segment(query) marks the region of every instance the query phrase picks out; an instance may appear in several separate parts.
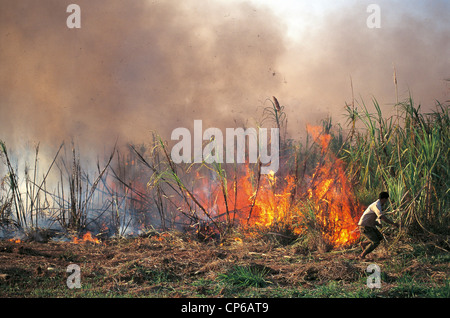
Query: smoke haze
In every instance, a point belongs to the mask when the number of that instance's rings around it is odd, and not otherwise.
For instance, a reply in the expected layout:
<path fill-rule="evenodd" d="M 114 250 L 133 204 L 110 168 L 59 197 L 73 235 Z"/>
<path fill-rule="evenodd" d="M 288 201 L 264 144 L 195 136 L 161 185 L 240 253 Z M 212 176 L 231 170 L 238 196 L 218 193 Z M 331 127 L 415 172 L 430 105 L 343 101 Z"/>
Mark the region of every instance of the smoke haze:
<path fill-rule="evenodd" d="M 12 148 L 27 142 L 41 142 L 48 146 L 58 146 L 61 141 L 73 138 L 85 148 L 95 150 L 111 147 L 117 138 L 122 142 L 146 142 L 153 130 L 168 139 L 172 130 L 178 127 L 192 128 L 194 119 L 202 119 L 205 127 L 239 127 L 252 125 L 270 96 L 275 95 L 286 108 L 289 132 L 294 138 L 302 132 L 306 124 L 331 115 L 339 122 L 346 102 L 351 102 L 350 77 L 353 82 L 355 98 L 363 97 L 368 106 L 373 95 L 388 112 L 396 99 L 393 81 L 393 64 L 397 71 L 400 100 L 406 98 L 410 90 L 417 102 L 430 109 L 436 99 L 443 101 L 449 98 L 449 85 L 444 79 L 450 77 L 450 28 L 447 20 L 450 5 L 444 1 L 427 2 L 426 6 L 417 1 L 407 3 L 424 6 L 416 15 L 401 2 L 379 1 L 381 9 L 381 29 L 368 29 L 366 23 L 368 1 L 350 1 L 325 11 L 319 16 L 310 15 L 305 3 L 305 28 L 295 41 L 287 34 L 289 25 L 270 8 L 245 1 L 116 1 L 75 1 L 81 8 L 81 29 L 68 29 L 66 7 L 74 1 L 1 0 L 0 8 L 0 139 Z"/>

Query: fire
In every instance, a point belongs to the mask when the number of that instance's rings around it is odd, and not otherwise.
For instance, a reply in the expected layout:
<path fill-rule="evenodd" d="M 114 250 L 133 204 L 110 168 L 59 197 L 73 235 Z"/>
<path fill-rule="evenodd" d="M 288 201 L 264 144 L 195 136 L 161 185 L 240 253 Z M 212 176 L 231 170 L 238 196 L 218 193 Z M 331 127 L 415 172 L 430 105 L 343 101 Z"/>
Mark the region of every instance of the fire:
<path fill-rule="evenodd" d="M 287 177 L 285 181 L 287 184 L 284 191 L 278 192 L 276 189 L 278 181 L 273 172 L 266 175 L 260 175 L 258 180 L 256 175 L 252 173 L 251 168 L 247 165 L 244 171 L 244 175 L 235 181 L 231 180 L 226 181 L 227 191 L 227 203 L 225 200 L 220 184 L 213 182 L 208 178 L 197 175 L 197 178 L 201 185 L 195 188 L 194 193 L 201 203 L 215 219 L 241 225 L 245 227 L 252 226 L 267 227 L 275 222 L 279 222 L 287 219 L 289 212 L 291 195 L 290 190 L 293 186 L 293 178 Z"/>
<path fill-rule="evenodd" d="M 78 244 L 89 242 L 96 244 L 100 244 L 101 243 L 99 239 L 95 237 L 92 236 L 91 231 L 90 233 L 89 231 L 85 233 L 81 239 L 77 237 L 73 237 L 71 243 Z"/>
<path fill-rule="evenodd" d="M 12 238 L 14 239 L 9 239 L 8 241 L 15 243 L 22 243 L 22 240 L 20 239 L 16 239 Z"/>
<path fill-rule="evenodd" d="M 159 242 L 162 242 L 169 238 L 171 236 L 167 233 L 163 233 L 158 235 L 152 236 L 152 239 Z"/>
<path fill-rule="evenodd" d="M 195 196 L 215 221 L 226 221 L 230 224 L 239 225 L 245 228 L 268 228 L 274 226 L 287 226 L 292 229 L 295 234 L 301 235 L 306 230 L 301 226 L 303 215 L 301 209 L 308 201 L 313 207 L 317 226 L 321 231 L 324 241 L 335 247 L 343 246 L 354 243 L 358 238 L 356 216 L 360 208 L 354 196 L 351 184 L 346 176 L 344 163 L 327 150 L 332 137 L 328 134 L 324 133 L 320 127 L 308 126 L 307 129 L 321 149 L 321 159 L 314 172 L 309 178 L 308 184 L 302 195 L 296 188 L 296 180 L 293 175 L 277 176 L 273 172 L 266 175 L 259 174 L 247 164 L 240 177 L 228 176 L 221 182 L 214 177 L 207 177 L 197 174 L 196 182 L 193 191 Z"/>
<path fill-rule="evenodd" d="M 289 176 L 284 179 L 284 185 L 281 190 L 277 191 L 276 184 L 277 186 L 277 178 L 272 176 L 269 174 L 262 183 L 259 194 L 254 206 L 255 214 L 255 219 L 253 224 L 260 226 L 267 227 L 275 223 L 283 223 L 290 222 L 291 216 L 290 212 L 291 206 L 291 191 L 294 185 L 294 179 Z"/>
<path fill-rule="evenodd" d="M 317 127 L 307 126 L 308 131 L 318 143 L 321 147 L 324 158 L 323 162 L 319 163 L 312 177 L 311 184 L 308 190 L 308 198 L 313 201 L 316 208 L 315 214 L 322 227 L 322 235 L 328 242 L 335 246 L 341 246 L 353 243 L 360 237 L 356 231 L 357 227 L 357 214 L 360 208 L 353 193 L 351 184 L 345 173 L 344 163 L 327 150 L 329 143 L 331 139 L 329 135 L 322 132 Z"/>

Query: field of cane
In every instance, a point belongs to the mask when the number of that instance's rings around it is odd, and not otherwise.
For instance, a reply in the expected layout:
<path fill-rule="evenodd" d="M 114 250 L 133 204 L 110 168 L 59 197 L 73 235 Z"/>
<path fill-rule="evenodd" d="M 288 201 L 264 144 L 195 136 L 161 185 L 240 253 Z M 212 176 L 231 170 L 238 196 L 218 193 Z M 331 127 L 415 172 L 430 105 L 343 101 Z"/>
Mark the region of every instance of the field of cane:
<path fill-rule="evenodd" d="M 274 96 L 264 110 L 262 123 L 280 129 L 280 168 L 277 173 L 262 175 L 261 162 L 239 166 L 218 163 L 174 164 L 167 143 L 156 135 L 151 145 L 130 145 L 127 156 L 116 149 L 89 174 L 83 168 L 84 163 L 74 144 L 68 153 L 62 144 L 46 169 L 39 165 L 39 144 L 35 149 L 35 159 L 19 170 L 18 157 L 1 141 L 2 170 L 0 208 L 0 295 L 4 297 L 387 297 L 449 297 L 450 210 L 449 205 L 449 106 L 437 102 L 435 111 L 426 114 L 410 99 L 396 105 L 396 115 L 385 117 L 375 99 L 372 106 L 347 104 L 347 129 L 332 124 L 331 119 L 325 119 L 319 126 L 307 126 L 307 137 L 304 143 L 287 138 L 284 132 L 286 117 L 283 107 Z M 382 230 L 386 240 L 363 262 L 356 257 L 361 253 L 357 223 L 362 213 L 381 191 L 389 191 L 390 197 L 386 212 L 393 221 L 400 224 L 400 230 L 387 226 Z M 378 280 L 365 270 L 371 263 L 380 267 Z M 66 270 L 71 263 L 80 266 L 78 279 Z M 368 288 L 368 279 L 381 283 L 380 288 Z"/>

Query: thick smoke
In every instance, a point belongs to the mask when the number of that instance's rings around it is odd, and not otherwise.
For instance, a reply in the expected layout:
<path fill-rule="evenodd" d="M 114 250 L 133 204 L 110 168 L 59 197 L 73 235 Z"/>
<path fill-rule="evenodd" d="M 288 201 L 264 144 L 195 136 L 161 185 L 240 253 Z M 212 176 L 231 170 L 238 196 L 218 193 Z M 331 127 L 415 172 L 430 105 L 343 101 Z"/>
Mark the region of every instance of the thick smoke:
<path fill-rule="evenodd" d="M 66 8 L 72 1 L 31 1 L 2 1 L 0 11 L 0 68 L 1 138 L 13 146 L 25 140 L 58 145 L 61 141 L 73 138 L 80 144 L 95 150 L 105 144 L 112 145 L 118 137 L 121 142 L 149 140 L 152 129 L 170 139 L 170 133 L 175 127 L 192 126 L 194 119 L 203 119 L 205 126 L 231 127 L 254 114 L 260 100 L 270 96 L 270 91 L 279 85 L 271 72 L 284 52 L 283 29 L 268 9 L 256 9 L 245 3 L 232 5 L 215 1 L 76 1 L 81 9 L 81 29 L 68 29 Z"/>
<path fill-rule="evenodd" d="M 284 70 L 285 83 L 278 94 L 290 106 L 287 111 L 292 135 L 301 133 L 306 123 L 315 123 L 329 114 L 335 121 L 344 122 L 345 104 L 352 102 L 352 86 L 356 105 L 364 102 L 371 112 L 375 112 L 372 102 L 372 97 L 377 99 L 386 117 L 394 114 L 393 106 L 398 98 L 401 103 L 411 94 L 414 100 L 425 111 L 433 111 L 436 99 L 442 102 L 450 100 L 450 82 L 444 80 L 450 78 L 450 25 L 447 20 L 450 6 L 449 1 L 375 1 L 346 1 L 319 15 L 308 15 L 308 5 L 305 6 L 305 17 L 310 17 L 305 22 L 310 26 L 299 35 L 298 42 L 290 44 L 280 62 Z M 371 13 L 366 11 L 370 3 L 377 3 L 380 9 L 380 28 L 368 28 L 366 22 Z M 394 82 L 394 66 L 396 71 L 397 91 Z"/>
<path fill-rule="evenodd" d="M 397 73 L 398 97 L 401 102 L 411 93 L 424 110 L 432 109 L 435 100 L 449 101 L 450 79 L 450 25 L 448 19 L 450 4 L 447 0 L 419 1 L 376 1 L 381 9 L 381 29 L 369 29 L 366 24 L 369 14 L 366 10 L 372 0 L 328 1 L 302 1 L 296 30 L 275 10 L 270 9 L 258 0 L 106 0 L 0 0 L 0 140 L 4 141 L 13 154 L 21 181 L 25 172 L 33 169 L 35 145 L 40 142 L 39 177 L 46 172 L 62 140 L 69 144 L 73 140 L 80 150 L 83 170 L 95 170 L 96 163 L 82 158 L 109 155 L 116 141 L 120 144 L 150 142 L 152 130 L 168 140 L 174 128 L 186 127 L 193 131 L 194 120 L 201 119 L 204 127 L 254 127 L 262 115 L 262 108 L 270 105 L 269 99 L 275 95 L 286 110 L 289 136 L 297 140 L 304 134 L 307 122 L 314 124 L 329 115 L 336 121 L 343 122 L 344 106 L 352 101 L 351 78 L 355 97 L 360 103 L 363 99 L 371 112 L 371 97 L 377 98 L 386 116 L 391 114 L 397 97 L 393 79 L 394 65 Z M 67 8 L 73 2 L 81 7 L 81 29 L 69 29 L 66 24 Z M 50 192 L 62 178 L 54 166 L 52 179 L 46 179 Z M 70 146 L 62 150 L 69 167 L 64 177 L 71 175 Z M 0 162 L 0 182 L 2 187 L 7 173 L 2 155 Z M 329 3 L 333 7 L 325 8 L 321 3 Z"/>
<path fill-rule="evenodd" d="M 242 127 L 258 117 L 266 99 L 275 94 L 286 108 L 289 132 L 295 137 L 304 130 L 305 124 L 331 114 L 336 120 L 342 119 L 345 102 L 351 102 L 350 77 L 353 82 L 355 98 L 363 98 L 368 105 L 373 95 L 388 112 L 396 99 L 393 81 L 393 64 L 397 71 L 399 99 L 405 99 L 410 92 L 425 108 L 433 105 L 435 99 L 448 100 L 449 83 L 442 80 L 450 76 L 449 26 L 445 12 L 449 12 L 449 4 L 444 1 L 422 2 L 412 1 L 408 5 L 421 5 L 423 14 L 414 15 L 404 2 L 378 1 L 381 9 L 381 29 L 369 29 L 366 24 L 368 1 L 352 1 L 337 5 L 318 16 L 304 3 L 306 29 L 300 33 L 296 42 L 287 36 L 287 23 L 267 7 L 244 1 L 123 1 L 115 0 L 101 1 L 81 0 L 75 1 L 81 8 L 81 29 L 68 29 L 66 7 L 74 1 L 2 0 L 0 4 L 0 136 L 12 149 L 28 141 L 57 146 L 61 141 L 73 138 L 84 147 L 96 151 L 111 147 L 117 138 L 122 142 L 146 142 L 153 130 L 168 139 L 172 130 L 178 127 L 192 128 L 194 119 L 202 119 L 205 127 Z"/>

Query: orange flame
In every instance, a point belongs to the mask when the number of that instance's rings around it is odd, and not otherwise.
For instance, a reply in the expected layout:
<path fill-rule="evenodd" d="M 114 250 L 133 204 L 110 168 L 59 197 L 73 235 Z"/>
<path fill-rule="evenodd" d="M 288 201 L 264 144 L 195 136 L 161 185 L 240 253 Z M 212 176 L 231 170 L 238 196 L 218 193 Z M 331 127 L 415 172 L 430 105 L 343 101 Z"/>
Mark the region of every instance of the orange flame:
<path fill-rule="evenodd" d="M 85 233 L 81 239 L 77 237 L 73 237 L 71 243 L 78 244 L 80 244 L 90 242 L 95 244 L 99 244 L 101 243 L 99 239 L 95 237 L 92 236 L 91 231 L 90 233 L 89 231 Z"/>
<path fill-rule="evenodd" d="M 244 171 L 245 175 L 236 180 L 226 180 L 227 202 L 225 200 L 221 186 L 218 182 L 213 182 L 208 178 L 197 175 L 197 179 L 201 185 L 195 187 L 194 192 L 195 195 L 206 209 L 216 220 L 223 221 L 228 220 L 232 224 L 239 224 L 243 226 L 255 226 L 266 227 L 274 223 L 287 219 L 289 214 L 291 197 L 290 191 L 294 185 L 294 178 L 288 176 L 284 181 L 286 184 L 284 190 L 280 192 L 276 191 L 278 180 L 273 173 L 266 175 L 261 175 L 259 181 L 253 173 L 248 165 Z"/>
<path fill-rule="evenodd" d="M 320 127 L 307 126 L 307 130 L 321 147 L 324 158 L 323 162 L 319 163 L 312 177 L 310 189 L 308 189 L 308 197 L 315 203 L 316 209 L 315 213 L 317 218 L 321 224 L 324 238 L 334 246 L 341 246 L 353 243 L 358 239 L 356 215 L 360 209 L 359 205 L 353 193 L 351 184 L 345 173 L 344 164 L 341 160 L 335 157 L 331 152 L 327 151 L 331 136 L 322 132 Z"/>
<path fill-rule="evenodd" d="M 162 242 L 166 240 L 166 239 L 170 237 L 171 236 L 167 233 L 161 233 L 163 234 L 156 235 L 151 237 L 151 239 L 155 240 L 156 241 Z"/>
<path fill-rule="evenodd" d="M 12 238 L 14 239 L 9 239 L 8 241 L 15 243 L 22 243 L 22 240 L 20 239 L 16 239 Z"/>
<path fill-rule="evenodd" d="M 300 224 L 303 216 L 300 210 L 304 201 L 294 201 L 293 194 L 296 183 L 294 176 L 276 177 L 274 173 L 259 176 L 247 165 L 243 176 L 235 180 L 229 177 L 223 182 L 213 181 L 197 173 L 197 183 L 193 191 L 196 197 L 215 220 L 225 221 L 247 227 L 265 228 L 276 225 L 288 225 L 296 234 L 301 235 L 304 230 Z M 307 129 L 321 149 L 321 160 L 310 179 L 305 195 L 299 198 L 308 198 L 313 204 L 317 223 L 322 232 L 322 236 L 325 241 L 335 247 L 344 246 L 353 243 L 358 239 L 356 214 L 360 208 L 354 196 L 351 184 L 346 176 L 344 163 L 327 150 L 331 139 L 331 135 L 324 133 L 321 127 L 307 125 Z M 224 187 L 226 187 L 226 197 L 224 193 Z"/>

